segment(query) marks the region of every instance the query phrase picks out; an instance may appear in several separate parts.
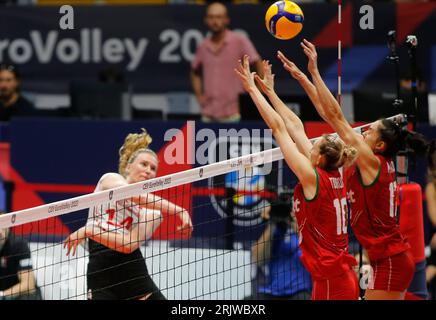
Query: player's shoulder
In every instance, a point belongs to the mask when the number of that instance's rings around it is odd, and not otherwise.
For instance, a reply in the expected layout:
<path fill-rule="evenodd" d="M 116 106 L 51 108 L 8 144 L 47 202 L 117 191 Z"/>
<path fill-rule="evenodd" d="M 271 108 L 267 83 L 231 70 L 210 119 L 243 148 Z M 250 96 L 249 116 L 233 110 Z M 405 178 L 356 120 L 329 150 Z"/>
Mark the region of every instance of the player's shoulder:
<path fill-rule="evenodd" d="M 110 179 L 124 179 L 124 178 L 121 174 L 114 172 L 109 172 L 104 174 L 100 177 L 99 182 L 102 182 L 103 180 Z"/>
<path fill-rule="evenodd" d="M 113 172 L 109 172 L 102 175 L 98 182 L 96 189 L 98 190 L 103 189 L 103 190 L 121 185 L 122 185 L 127 182 L 126 181 L 125 179 L 121 174 Z"/>

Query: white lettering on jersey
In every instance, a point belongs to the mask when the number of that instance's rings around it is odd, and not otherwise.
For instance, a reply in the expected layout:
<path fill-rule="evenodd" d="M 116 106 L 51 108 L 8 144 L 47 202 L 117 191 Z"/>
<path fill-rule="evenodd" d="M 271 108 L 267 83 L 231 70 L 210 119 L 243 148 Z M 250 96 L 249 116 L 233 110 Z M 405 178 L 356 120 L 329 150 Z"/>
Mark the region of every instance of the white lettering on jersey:
<path fill-rule="evenodd" d="M 332 188 L 336 189 L 340 189 L 344 187 L 344 185 L 343 181 L 341 177 L 336 178 L 334 177 L 330 177 L 329 179 L 331 183 L 332 187 Z"/>
<path fill-rule="evenodd" d="M 103 229 L 109 231 L 113 231 L 118 233 L 127 234 L 130 230 L 132 226 L 138 223 L 141 209 L 139 205 L 129 200 L 120 200 L 115 202 L 113 201 L 109 202 L 108 206 L 101 206 L 94 209 L 93 214 L 93 218 L 96 223 Z"/>

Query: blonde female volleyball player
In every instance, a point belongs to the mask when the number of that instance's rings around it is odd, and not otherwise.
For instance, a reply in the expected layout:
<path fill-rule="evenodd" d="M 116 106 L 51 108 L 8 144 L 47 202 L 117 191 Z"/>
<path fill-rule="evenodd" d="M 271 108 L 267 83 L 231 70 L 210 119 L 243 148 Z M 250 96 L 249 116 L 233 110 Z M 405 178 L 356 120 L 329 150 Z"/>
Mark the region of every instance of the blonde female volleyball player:
<path fill-rule="evenodd" d="M 315 105 L 319 113 L 336 131 L 345 143 L 355 147 L 358 152 L 357 164 L 346 171 L 346 180 L 347 192 L 352 214 L 351 225 L 356 236 L 368 253 L 373 273 L 372 280 L 365 294 L 366 299 L 403 299 L 405 291 L 408 287 L 414 273 L 414 260 L 409 250 L 410 246 L 400 233 L 396 215 L 396 180 L 395 167 L 392 159 L 399 150 L 406 145 L 418 153 L 426 150 L 426 144 L 420 135 L 403 129 L 394 121 L 385 119 L 374 122 L 362 135 L 356 133 L 346 120 L 339 105 L 321 78 L 317 65 L 317 54 L 315 46 L 306 40 L 301 45 L 309 61 L 308 69 L 311 74 L 319 103 Z M 283 62 L 285 68 L 298 80 L 299 69 L 279 52 L 278 58 Z"/>
<path fill-rule="evenodd" d="M 285 123 L 281 117 L 270 105 L 256 86 L 254 74 L 250 72 L 248 56 L 244 56 L 243 61 L 235 71 L 240 78 L 245 89 L 250 95 L 264 120 L 272 130 L 273 134 L 281 149 L 286 161 L 299 180 L 294 192 L 294 206 L 293 211 L 298 222 L 300 246 L 302 250 L 302 262 L 310 273 L 313 281 L 312 299 L 316 300 L 325 299 L 357 299 L 359 290 L 356 276 L 353 270 L 356 260 L 348 252 L 346 191 L 338 168 L 349 160 L 349 151 L 339 139 L 325 135 L 312 146 L 305 135 L 295 138 L 305 145 L 302 152 L 297 146 L 289 134 Z M 262 82 L 260 78 L 256 77 L 258 83 Z"/>
<path fill-rule="evenodd" d="M 144 240 L 150 238 L 153 232 L 161 222 L 161 211 L 171 215 L 179 214 L 182 223 L 179 228 L 182 233 L 189 236 L 192 231 L 192 225 L 189 213 L 184 209 L 166 200 L 152 194 L 145 194 L 140 197 L 132 198 L 111 203 L 109 207 L 90 209 L 87 225 L 72 233 L 64 242 L 64 247 L 67 247 L 67 255 L 74 254 L 78 245 L 89 237 L 89 261 L 87 273 L 88 295 L 89 299 L 165 299 L 149 275 L 145 262 L 139 247 Z M 152 140 L 144 128 L 141 134 L 129 134 L 120 150 L 119 173 L 108 173 L 102 176 L 96 187 L 95 192 L 114 188 L 154 178 L 158 167 L 158 156 L 148 147 Z"/>

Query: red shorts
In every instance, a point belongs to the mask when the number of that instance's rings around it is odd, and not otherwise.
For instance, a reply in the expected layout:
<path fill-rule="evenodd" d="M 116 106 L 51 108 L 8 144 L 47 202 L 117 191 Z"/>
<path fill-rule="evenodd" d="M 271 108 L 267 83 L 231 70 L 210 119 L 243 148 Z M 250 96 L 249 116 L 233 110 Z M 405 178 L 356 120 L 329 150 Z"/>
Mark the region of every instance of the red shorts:
<path fill-rule="evenodd" d="M 313 280 L 312 300 L 357 300 L 359 296 L 359 290 L 358 281 L 355 272 L 352 270 L 350 270 L 345 273 L 337 277 L 331 279 L 323 280 Z"/>
<path fill-rule="evenodd" d="M 408 250 L 387 258 L 377 260 L 371 263 L 372 271 L 368 284 L 368 289 L 391 291 L 397 291 L 402 292 L 406 290 L 413 278 L 415 270 L 415 265 L 412 254 Z"/>

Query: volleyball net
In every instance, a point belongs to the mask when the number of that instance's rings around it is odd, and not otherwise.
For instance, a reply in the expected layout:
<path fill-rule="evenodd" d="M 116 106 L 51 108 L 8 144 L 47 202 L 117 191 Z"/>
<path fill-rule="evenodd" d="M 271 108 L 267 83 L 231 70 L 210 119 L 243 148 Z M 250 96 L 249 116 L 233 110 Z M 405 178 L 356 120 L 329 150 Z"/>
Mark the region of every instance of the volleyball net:
<path fill-rule="evenodd" d="M 93 193 L 23 210 L 0 215 L 0 229 L 10 229 L 9 235 L 2 231 L 0 244 L 5 255 L 1 258 L 2 270 L 6 270 L 15 261 L 21 277 L 23 271 L 33 270 L 29 277 L 34 278 L 44 300 L 80 300 L 89 298 L 89 277 L 103 272 L 108 277 L 106 287 L 117 286 L 123 278 L 116 272 L 130 269 L 121 267 L 138 261 L 112 258 L 112 264 L 101 268 L 89 267 L 91 244 L 87 241 L 77 247 L 77 253 L 68 255 L 63 240 L 84 225 L 100 232 L 103 243 L 113 235 L 117 236 L 115 249 L 104 248 L 94 254 L 93 259 L 111 250 L 125 254 L 138 247 L 143 256 L 150 276 L 165 297 L 171 300 L 202 299 L 229 300 L 255 299 L 261 295 L 287 291 L 289 273 L 298 278 L 305 276 L 303 271 L 287 260 L 284 253 L 273 245 L 274 241 L 288 241 L 297 233 L 290 214 L 292 207 L 292 190 L 297 182 L 295 177 L 284 163 L 280 148 L 271 148 L 262 151 L 248 154 L 184 171 L 113 189 Z M 190 213 L 193 225 L 192 235 L 180 230 L 181 222 L 178 212 L 169 213 L 162 209 L 162 201 L 157 198 L 167 200 Z M 34 291 L 26 285 L 33 280 L 26 278 L 28 282 L 15 287 L 14 296 Z M 0 276 L 0 285 L 5 286 L 17 275 L 9 275 L 4 272 Z M 271 225 L 285 227 L 285 231 L 277 235 L 274 230 L 267 234 L 266 229 Z M 4 252 L 11 238 L 15 243 L 15 251 Z M 404 124 L 405 115 L 390 117 Z M 270 262 L 275 259 L 284 265 L 275 268 Z M 360 133 L 371 124 L 354 128 Z M 8 292 L 0 287 L 0 291 L 4 290 L 4 299 L 8 299 Z M 245 142 L 240 140 L 235 144 L 240 148 Z M 22 241 L 28 242 L 28 251 Z M 46 234 L 57 234 L 61 236 L 53 237 Z"/>

